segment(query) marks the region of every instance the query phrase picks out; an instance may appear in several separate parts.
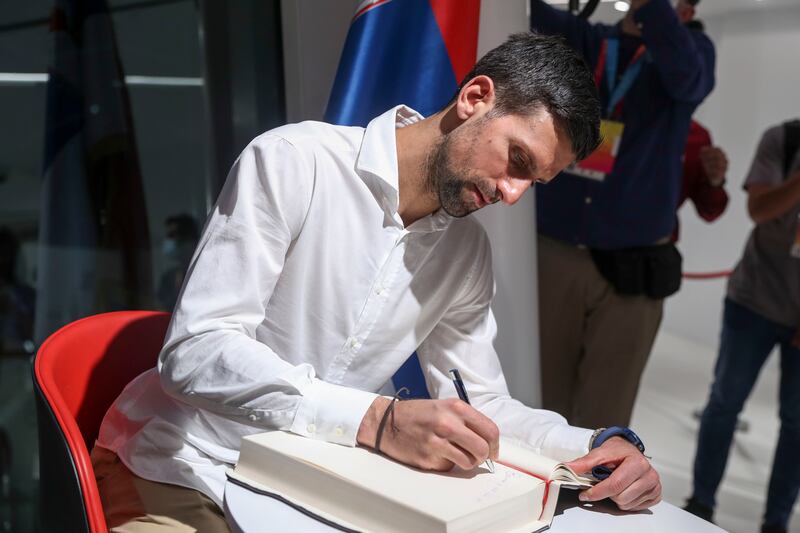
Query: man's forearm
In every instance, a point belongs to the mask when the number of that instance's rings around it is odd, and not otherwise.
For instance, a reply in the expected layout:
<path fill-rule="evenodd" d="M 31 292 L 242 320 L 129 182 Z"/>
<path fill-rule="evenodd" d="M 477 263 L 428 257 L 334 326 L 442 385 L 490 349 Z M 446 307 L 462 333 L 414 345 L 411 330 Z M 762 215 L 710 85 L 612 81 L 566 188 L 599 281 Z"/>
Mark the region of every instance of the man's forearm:
<path fill-rule="evenodd" d="M 752 220 L 758 224 L 767 222 L 781 216 L 800 204 L 800 171 L 795 171 L 783 184 L 764 190 L 752 189 L 749 194 L 748 201 L 748 211 Z"/>
<path fill-rule="evenodd" d="M 698 103 L 704 99 L 713 87 L 715 57 L 713 46 L 706 36 L 693 33 L 682 24 L 669 0 L 649 0 L 640 4 L 635 11 L 631 9 L 632 17 L 641 28 L 641 36 L 656 69 L 659 73 L 663 88 L 674 100 Z"/>
<path fill-rule="evenodd" d="M 530 27 L 534 31 L 550 35 L 559 35 L 565 38 L 571 47 L 578 51 L 591 66 L 596 61 L 602 39 L 617 30 L 612 27 L 601 24 L 591 24 L 586 20 L 571 13 L 567 10 L 556 8 L 541 0 L 530 0 Z"/>

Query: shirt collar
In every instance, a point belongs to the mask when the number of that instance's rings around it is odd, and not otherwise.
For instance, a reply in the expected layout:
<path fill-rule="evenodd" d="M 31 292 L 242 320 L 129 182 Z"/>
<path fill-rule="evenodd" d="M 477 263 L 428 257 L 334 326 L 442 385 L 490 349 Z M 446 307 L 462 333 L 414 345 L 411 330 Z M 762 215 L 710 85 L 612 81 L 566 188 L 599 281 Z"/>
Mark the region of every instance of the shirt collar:
<path fill-rule="evenodd" d="M 365 181 L 386 214 L 403 228 L 403 223 L 397 211 L 399 206 L 399 185 L 398 162 L 396 143 L 396 129 L 418 122 L 424 118 L 420 113 L 405 105 L 398 105 L 370 121 L 365 130 L 363 139 L 355 166 L 357 172 Z M 441 210 L 419 220 L 407 228 L 410 231 L 436 231 L 445 228 L 452 218 Z"/>

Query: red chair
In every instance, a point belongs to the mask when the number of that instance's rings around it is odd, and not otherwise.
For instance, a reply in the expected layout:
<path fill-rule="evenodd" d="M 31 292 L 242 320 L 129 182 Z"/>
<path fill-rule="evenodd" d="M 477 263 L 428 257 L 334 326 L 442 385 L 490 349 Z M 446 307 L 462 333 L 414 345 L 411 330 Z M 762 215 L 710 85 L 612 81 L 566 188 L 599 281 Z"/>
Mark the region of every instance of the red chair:
<path fill-rule="evenodd" d="M 34 361 L 33 375 L 37 406 L 40 449 L 40 466 L 42 519 L 45 531 L 106 532 L 107 528 L 89 454 L 94 444 L 104 414 L 125 386 L 136 376 L 155 365 L 170 317 L 168 313 L 145 311 L 122 311 L 91 316 L 66 325 L 51 335 L 40 347 Z"/>

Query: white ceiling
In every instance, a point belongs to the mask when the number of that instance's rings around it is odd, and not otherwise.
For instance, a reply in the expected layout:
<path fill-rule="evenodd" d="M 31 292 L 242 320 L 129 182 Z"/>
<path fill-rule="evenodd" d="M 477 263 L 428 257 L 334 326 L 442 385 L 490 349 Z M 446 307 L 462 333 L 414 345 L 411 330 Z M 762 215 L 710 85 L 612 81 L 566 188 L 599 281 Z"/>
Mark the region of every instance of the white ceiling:
<path fill-rule="evenodd" d="M 766 10 L 793 7 L 800 8 L 800 0 L 702 0 L 698 7 L 698 18 L 715 17 L 736 11 L 753 10 Z M 604 22 L 613 22 L 619 19 L 624 14 L 614 9 L 615 0 L 602 0 L 600 4 L 592 17 L 591 21 Z M 546 0 L 550 3 L 563 8 L 568 4 L 568 0 Z M 586 4 L 585 0 L 581 0 L 581 5 Z"/>

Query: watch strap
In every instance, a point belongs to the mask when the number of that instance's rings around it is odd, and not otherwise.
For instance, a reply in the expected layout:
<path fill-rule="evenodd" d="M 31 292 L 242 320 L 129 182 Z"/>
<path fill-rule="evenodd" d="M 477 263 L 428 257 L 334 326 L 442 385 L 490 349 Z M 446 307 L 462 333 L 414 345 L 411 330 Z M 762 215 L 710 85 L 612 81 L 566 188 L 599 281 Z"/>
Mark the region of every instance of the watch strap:
<path fill-rule="evenodd" d="M 626 427 L 617 426 L 613 426 L 608 428 L 601 428 L 594 433 L 590 442 L 590 450 L 600 446 L 611 437 L 618 436 L 624 438 L 639 449 L 642 454 L 646 450 L 643 441 L 632 430 Z"/>

